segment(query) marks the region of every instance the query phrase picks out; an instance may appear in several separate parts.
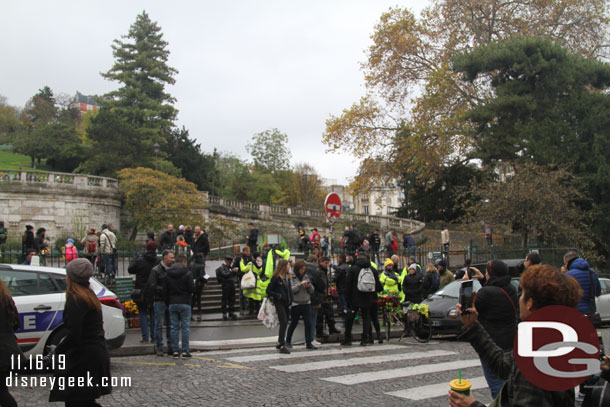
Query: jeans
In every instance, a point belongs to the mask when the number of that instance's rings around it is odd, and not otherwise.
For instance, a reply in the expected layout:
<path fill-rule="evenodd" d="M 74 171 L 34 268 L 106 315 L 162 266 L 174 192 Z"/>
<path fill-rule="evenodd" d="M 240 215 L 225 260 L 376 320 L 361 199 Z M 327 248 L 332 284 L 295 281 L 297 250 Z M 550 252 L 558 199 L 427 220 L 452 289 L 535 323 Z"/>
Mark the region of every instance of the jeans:
<path fill-rule="evenodd" d="M 191 309 L 190 304 L 170 304 L 169 306 L 171 327 L 171 334 L 173 350 L 174 352 L 180 352 L 179 347 L 179 328 L 181 329 L 182 345 L 182 353 L 189 353 L 190 320 L 191 314 Z"/>
<path fill-rule="evenodd" d="M 313 308 L 312 306 L 310 316 L 310 322 L 311 334 L 312 340 L 315 339 L 316 332 L 317 318 L 320 308 Z"/>
<path fill-rule="evenodd" d="M 484 375 L 489 387 L 491 394 L 493 400 L 500 392 L 505 382 L 504 380 L 497 378 L 485 364 L 481 358 L 481 363 Z M 505 349 L 504 352 L 510 352 L 511 349 Z"/>
<path fill-rule="evenodd" d="M 305 329 L 305 336 L 307 344 L 311 344 L 313 340 L 311 325 L 311 311 L 312 309 L 310 304 L 299 304 L 291 306 L 291 321 L 287 331 L 286 338 L 286 342 L 290 343 L 292 340 L 292 336 L 298 324 L 300 318 L 302 317 L 304 321 Z M 315 330 L 315 324 L 314 327 Z"/>
<path fill-rule="evenodd" d="M 154 339 L 155 335 L 155 315 L 153 306 L 144 306 L 141 304 L 136 304 L 137 306 L 139 317 L 141 333 L 143 340 L 148 341 L 149 337 L 149 318 L 150 320 L 150 338 Z"/>
<path fill-rule="evenodd" d="M 340 307 L 343 312 L 347 307 L 347 304 L 344 293 L 338 293 L 338 298 Z"/>
<path fill-rule="evenodd" d="M 114 276 L 115 274 L 115 264 L 114 259 L 112 254 L 103 254 L 105 269 L 106 276 Z"/>
<path fill-rule="evenodd" d="M 163 352 L 163 336 L 162 332 L 163 328 L 163 324 L 164 318 L 167 324 L 166 331 L 166 335 L 167 349 L 170 350 L 172 349 L 171 343 L 170 324 L 166 317 L 166 312 L 167 306 L 165 301 L 154 301 L 153 307 L 153 311 L 155 318 L 155 323 L 154 325 L 155 333 L 154 337 L 156 342 L 156 346 L 157 352 Z"/>
<path fill-rule="evenodd" d="M 408 246 L 408 257 L 415 256 L 416 250 L 416 246 L 412 245 L 410 246 Z"/>
<path fill-rule="evenodd" d="M 383 265 L 383 263 L 381 261 L 381 257 L 379 249 L 372 251 L 371 259 L 374 263 L 375 261 L 375 256 L 377 259 L 376 265 Z"/>

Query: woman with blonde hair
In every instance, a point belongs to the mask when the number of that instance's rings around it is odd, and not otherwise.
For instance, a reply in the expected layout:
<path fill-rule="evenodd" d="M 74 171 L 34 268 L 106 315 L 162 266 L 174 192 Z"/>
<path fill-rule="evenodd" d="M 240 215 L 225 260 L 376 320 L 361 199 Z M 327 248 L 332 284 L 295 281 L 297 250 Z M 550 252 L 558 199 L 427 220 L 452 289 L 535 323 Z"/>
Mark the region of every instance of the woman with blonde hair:
<path fill-rule="evenodd" d="M 279 328 L 278 341 L 276 347 L 280 353 L 289 354 L 290 352 L 285 345 L 285 336 L 288 323 L 288 316 L 289 308 L 293 298 L 291 288 L 290 269 L 290 265 L 288 261 L 284 259 L 280 259 L 277 264 L 276 268 L 267 288 L 266 291 L 268 297 L 273 299 L 279 319 Z"/>
<path fill-rule="evenodd" d="M 56 384 L 51 391 L 49 402 L 64 401 L 66 406 L 100 406 L 94 400 L 112 391 L 108 383 L 110 376 L 110 361 L 104 337 L 101 303 L 89 286 L 89 280 L 94 274 L 93 266 L 87 259 L 77 258 L 66 265 L 67 278 L 66 301 L 63 316 L 64 325 L 67 330 L 67 334 L 63 341 L 57 346 L 56 353 L 65 355 L 65 369 L 57 372 L 56 376 L 64 376 L 67 383 L 69 377 L 91 377 L 92 386 L 87 385 L 80 387 L 66 387 L 60 390 Z"/>
<path fill-rule="evenodd" d="M 422 283 L 422 295 L 424 299 L 438 290 L 440 286 L 440 276 L 438 270 L 435 265 L 430 263 L 426 267 L 425 272 Z"/>
<path fill-rule="evenodd" d="M 6 383 L 6 378 L 11 374 L 12 366 L 16 364 L 11 362 L 11 358 L 21 358 L 22 363 L 24 363 L 23 355 L 16 341 L 15 332 L 19 327 L 19 317 L 17 309 L 8 289 L 0 278 L 0 406 L 13 407 L 17 406 L 17 403 L 9 392 Z"/>

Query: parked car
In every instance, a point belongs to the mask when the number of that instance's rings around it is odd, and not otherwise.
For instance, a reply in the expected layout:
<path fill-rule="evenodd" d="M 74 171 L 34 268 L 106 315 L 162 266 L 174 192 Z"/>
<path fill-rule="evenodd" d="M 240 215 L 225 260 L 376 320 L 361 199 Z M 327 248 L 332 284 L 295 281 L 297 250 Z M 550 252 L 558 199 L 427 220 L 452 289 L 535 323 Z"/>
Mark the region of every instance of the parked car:
<path fill-rule="evenodd" d="M 454 281 L 433 294 L 427 299 L 422 302 L 428 305 L 433 328 L 433 334 L 441 334 L 456 335 L 460 333 L 462 325 L 457 312 L 457 306 L 461 281 Z M 473 280 L 473 290 L 476 292 L 482 287 L 478 280 Z M 511 282 L 518 291 L 519 287 L 519 278 L 512 278 Z"/>
<path fill-rule="evenodd" d="M 601 287 L 601 295 L 596 298 L 596 303 L 597 309 L 603 322 L 607 323 L 610 322 L 610 279 L 606 278 L 599 278 Z"/>
<path fill-rule="evenodd" d="M 66 329 L 63 325 L 63 312 L 65 301 L 66 279 L 66 272 L 64 268 L 59 268 L 6 264 L 0 264 L 0 277 L 8 288 L 14 300 L 20 317 L 20 328 L 16 333 L 18 344 L 24 352 L 39 354 L 44 353 L 48 346 L 58 344 L 67 333 Z M 125 322 L 120 304 L 116 295 L 94 278 L 90 278 L 90 287 L 101 302 L 105 336 L 109 349 L 121 347 L 125 340 Z"/>
<path fill-rule="evenodd" d="M 508 267 L 509 275 L 512 277 L 516 277 L 520 276 L 524 269 L 524 259 L 523 258 L 519 259 L 498 259 L 505 263 Z M 470 266 L 479 269 L 485 276 L 485 272 L 487 263 L 475 263 Z M 458 270 L 453 274 L 457 274 L 460 271 L 465 272 L 465 267 Z"/>

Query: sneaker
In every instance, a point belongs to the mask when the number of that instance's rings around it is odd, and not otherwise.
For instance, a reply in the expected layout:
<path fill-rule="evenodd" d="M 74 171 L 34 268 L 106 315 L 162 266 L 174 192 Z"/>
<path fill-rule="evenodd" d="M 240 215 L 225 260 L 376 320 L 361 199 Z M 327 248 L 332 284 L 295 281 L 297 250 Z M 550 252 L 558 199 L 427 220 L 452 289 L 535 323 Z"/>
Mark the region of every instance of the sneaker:
<path fill-rule="evenodd" d="M 352 342 L 350 341 L 343 341 L 339 343 L 341 344 L 339 345 L 344 346 L 352 346 Z"/>
<path fill-rule="evenodd" d="M 183 358 L 192 358 L 192 355 L 188 352 L 183 352 L 181 356 Z"/>
<path fill-rule="evenodd" d="M 279 349 L 279 353 L 286 354 L 290 354 L 290 351 L 284 346 L 283 346 Z"/>
<path fill-rule="evenodd" d="M 278 343 L 280 342 L 276 343 L 276 348 L 277 350 L 281 349 L 282 346 Z"/>
<path fill-rule="evenodd" d="M 286 342 L 285 345 L 286 348 L 291 349 L 293 348 L 292 344 L 290 342 Z"/>
<path fill-rule="evenodd" d="M 367 346 L 367 342 L 363 341 L 361 341 L 360 344 L 360 346 Z"/>
<path fill-rule="evenodd" d="M 140 343 L 143 344 L 149 343 L 149 340 L 147 339 L 142 339 L 141 338 Z"/>
<path fill-rule="evenodd" d="M 312 344 L 318 346 L 322 344 L 318 341 L 316 340 L 315 339 L 314 341 L 313 339 Z"/>
<path fill-rule="evenodd" d="M 307 344 L 306 347 L 308 350 L 314 350 L 318 349 L 318 347 L 312 344 Z"/>
<path fill-rule="evenodd" d="M 180 355 L 178 352 L 173 352 L 173 355 L 174 359 L 179 359 Z"/>

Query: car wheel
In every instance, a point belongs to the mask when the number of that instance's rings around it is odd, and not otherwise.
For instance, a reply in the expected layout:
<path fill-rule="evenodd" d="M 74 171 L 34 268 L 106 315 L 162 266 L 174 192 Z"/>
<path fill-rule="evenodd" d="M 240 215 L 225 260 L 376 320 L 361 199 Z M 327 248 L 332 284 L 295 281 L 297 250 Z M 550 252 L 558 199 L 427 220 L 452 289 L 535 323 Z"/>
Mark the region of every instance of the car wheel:
<path fill-rule="evenodd" d="M 46 355 L 49 351 L 50 346 L 52 345 L 56 346 L 67 336 L 68 332 L 67 328 L 66 328 L 62 326 L 58 328 L 51 334 L 51 335 L 47 341 L 43 354 Z"/>

